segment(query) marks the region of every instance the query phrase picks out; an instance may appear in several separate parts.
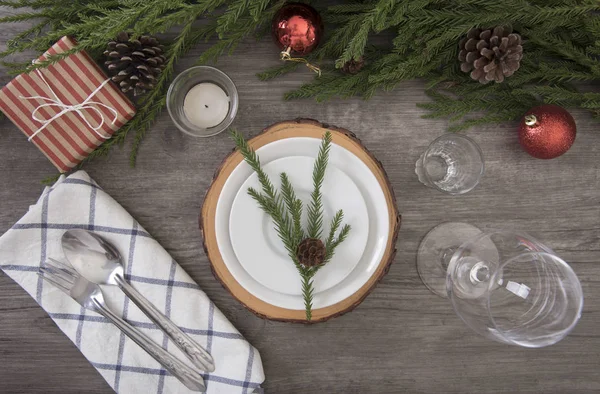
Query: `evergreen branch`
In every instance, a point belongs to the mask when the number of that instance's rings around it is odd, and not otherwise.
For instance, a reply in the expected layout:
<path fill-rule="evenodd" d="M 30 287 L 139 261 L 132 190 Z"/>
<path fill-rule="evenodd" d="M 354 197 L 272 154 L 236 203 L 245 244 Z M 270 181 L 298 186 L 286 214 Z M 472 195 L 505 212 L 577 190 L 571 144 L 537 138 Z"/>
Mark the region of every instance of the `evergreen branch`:
<path fill-rule="evenodd" d="M 9 40 L 7 42 L 7 47 L 13 47 L 18 46 L 21 41 L 28 39 L 31 37 L 38 37 L 44 28 L 49 24 L 49 20 L 46 18 L 29 28 L 17 34 Z"/>
<path fill-rule="evenodd" d="M 190 15 L 194 15 L 198 16 L 219 6 L 224 1 L 218 0 L 212 0 L 190 5 L 180 1 L 174 1 L 166 4 L 160 7 L 153 7 L 144 17 L 137 20 L 131 30 L 131 36 L 139 36 L 145 34 L 149 31 L 157 33 L 163 33 L 174 27 L 187 23 L 190 19 Z"/>
<path fill-rule="evenodd" d="M 14 76 L 18 75 L 26 71 L 27 69 L 31 64 L 31 62 L 9 62 L 1 60 L 0 61 L 0 65 L 7 68 L 8 69 L 7 73 Z"/>
<path fill-rule="evenodd" d="M 247 164 L 257 173 L 259 181 L 262 187 L 263 193 L 273 201 L 277 201 L 277 192 L 275 188 L 267 175 L 262 169 L 259 158 L 255 151 L 250 147 L 241 133 L 234 129 L 230 129 L 231 136 L 235 143 L 237 148 L 244 158 Z"/>
<path fill-rule="evenodd" d="M 313 168 L 313 173 L 312 177 L 313 183 L 313 191 L 311 194 L 311 201 L 308 207 L 308 225 L 307 232 L 309 238 L 320 238 L 322 233 L 323 219 L 323 215 L 322 194 L 321 190 L 325 175 L 332 138 L 331 134 L 328 130 L 323 137 L 319 152 Z"/>
<path fill-rule="evenodd" d="M 252 0 L 251 3 L 249 7 L 250 11 L 250 14 L 255 22 L 259 21 L 261 13 L 266 9 L 269 4 L 271 0 Z"/>
<path fill-rule="evenodd" d="M 556 35 L 546 33 L 543 36 L 536 32 L 531 30 L 524 30 L 528 38 L 531 42 L 535 44 L 557 53 L 562 57 L 573 61 L 587 67 L 592 67 L 597 66 L 598 59 L 593 59 L 587 55 L 584 48 L 580 48 L 571 41 L 563 39 Z"/>
<path fill-rule="evenodd" d="M 335 253 L 335 251 L 340 244 L 345 241 L 351 230 L 351 225 L 345 224 L 342 228 L 337 238 L 328 243 L 328 248 L 327 246 L 325 258 L 323 264 L 319 265 L 314 268 L 315 273 L 326 264 L 330 261 Z"/>
<path fill-rule="evenodd" d="M 332 249 L 335 239 L 335 235 L 342 223 L 344 214 L 342 210 L 338 210 L 334 216 L 331 222 L 330 231 L 327 239 L 325 243 L 326 255 L 324 261 L 326 264 L 330 260 L 334 253 L 334 250 Z"/>
<path fill-rule="evenodd" d="M 298 198 L 286 173 L 280 173 L 282 187 L 280 194 L 275 190 L 272 183 L 262 169 L 259 158 L 240 133 L 232 128 L 231 136 L 244 159 L 257 174 L 263 193 L 258 191 L 252 187 L 248 188 L 248 193 L 257 203 L 262 211 L 271 218 L 278 236 L 283 243 L 302 280 L 302 291 L 307 321 L 311 321 L 314 293 L 313 278 L 320 268 L 330 260 L 339 244 L 345 240 L 351 228 L 345 224 L 336 239 L 335 234 L 343 221 L 343 214 L 341 210 L 337 212 L 332 221 L 331 228 L 326 242 L 326 255 L 322 264 L 312 267 L 305 266 L 297 259 L 298 246 L 306 235 L 301 227 L 302 203 Z M 328 156 L 331 142 L 331 134 L 328 130 L 323 136 L 322 142 L 313 172 L 313 182 L 315 187 L 311 197 L 312 201 L 309 207 L 309 223 L 308 238 L 317 238 L 321 236 L 323 220 L 321 188 L 328 160 Z M 312 207 L 312 219 L 310 211 Z"/>
<path fill-rule="evenodd" d="M 351 230 L 351 226 L 347 224 L 345 224 L 342 228 L 336 239 L 332 242 L 331 243 L 328 251 L 327 252 L 325 261 L 328 262 L 333 256 L 337 247 L 346 239 L 349 234 Z"/>
<path fill-rule="evenodd" d="M 37 69 L 45 68 L 49 66 L 67 58 L 73 54 L 80 52 L 82 49 L 77 45 L 72 48 L 63 52 L 53 55 L 45 56 L 45 60 L 36 60 L 35 63 L 30 63 L 26 69 L 27 73 L 33 71 Z"/>
<path fill-rule="evenodd" d="M 302 281 L 302 292 L 305 308 L 306 318 L 307 322 L 312 320 L 312 311 L 314 294 L 313 281 L 314 272 L 306 270 L 308 271 L 301 273 Z"/>
<path fill-rule="evenodd" d="M 284 204 L 281 199 L 274 200 L 265 195 L 260 193 L 253 188 L 249 188 L 248 193 L 259 205 L 264 212 L 271 217 L 274 224 L 276 232 L 283 243 L 287 251 L 289 256 L 292 260 L 296 260 L 296 241 L 293 234 L 294 230 L 288 214 L 286 213 Z"/>
<path fill-rule="evenodd" d="M 271 68 L 263 72 L 257 74 L 257 76 L 260 80 L 265 81 L 272 79 L 290 72 L 295 70 L 299 67 L 300 63 L 298 62 L 283 62 L 282 64 Z"/>
<path fill-rule="evenodd" d="M 346 47 L 353 38 L 357 29 L 362 25 L 362 15 L 353 15 L 352 16 L 345 25 L 338 27 L 334 32 L 320 47 L 315 50 L 315 56 L 321 60 L 327 57 L 337 58 L 342 55 Z"/>
<path fill-rule="evenodd" d="M 3 17 L 0 17 L 0 23 L 11 23 L 27 21 L 34 19 L 38 19 L 43 18 L 47 16 L 45 13 L 27 12 L 23 12 L 21 13 L 7 16 Z"/>
<path fill-rule="evenodd" d="M 336 61 L 336 67 L 341 68 L 347 62 L 353 60 L 359 60 L 364 53 L 371 30 L 378 32 L 387 27 L 385 22 L 387 18 L 387 14 L 392 10 L 396 2 L 395 0 L 379 0 L 367 14 L 362 17 L 362 21 L 360 26 L 345 48 L 341 55 Z"/>
<path fill-rule="evenodd" d="M 596 85 L 600 77 L 600 3 L 596 0 L 505 0 L 498 2 L 479 0 L 456 0 L 451 3 L 441 0 L 359 0 L 323 7 L 320 11 L 328 25 L 322 43 L 307 59 L 323 65 L 323 76 L 285 95 L 285 99 L 312 98 L 321 101 L 337 97 L 361 96 L 369 99 L 376 91 L 394 89 L 401 81 L 423 78 L 434 101 L 421 105 L 430 112 L 427 116 L 450 118 L 450 131 L 474 125 L 517 118 L 532 105 L 545 102 L 586 109 L 596 116 L 600 114 Z M 286 0 L 88 0 L 66 1 L 44 0 L 0 0 L 0 5 L 8 8 L 15 14 L 0 18 L 0 23 L 18 23 L 27 26 L 7 41 L 2 58 L 23 53 L 43 53 L 57 40 L 66 35 L 77 37 L 79 45 L 70 52 L 55 56 L 34 65 L 20 64 L 9 61 L 4 63 L 10 75 L 46 66 L 82 49 L 99 60 L 106 43 L 122 30 L 154 35 L 177 28 L 180 33 L 169 46 L 166 55 L 168 68 L 155 88 L 140 101 L 137 116 L 90 155 L 86 161 L 106 154 L 115 144 L 122 145 L 131 130 L 135 132 L 131 162 L 134 163 L 141 140 L 164 106 L 165 91 L 173 75 L 173 66 L 195 43 L 220 36 L 219 40 L 200 56 L 199 63 L 215 61 L 221 56 L 231 52 L 247 38 L 260 36 L 269 31 L 272 18 Z M 519 70 L 502 84 L 480 85 L 461 72 L 457 60 L 458 42 L 473 27 L 489 28 L 497 25 L 511 25 L 523 37 L 524 56 Z M 363 56 L 367 64 L 357 75 L 345 75 L 331 66 L 342 67 L 345 62 Z M 268 80 L 294 70 L 299 64 L 287 63 L 259 73 L 259 79 Z M 582 81 L 594 91 L 580 91 Z M 370 50 L 376 41 L 377 50 Z"/>
<path fill-rule="evenodd" d="M 351 4 L 343 3 L 345 4 L 334 5 L 327 8 L 327 13 L 338 14 L 348 14 L 361 13 L 369 11 L 373 7 L 369 4 L 361 3 L 349 3 Z"/>
<path fill-rule="evenodd" d="M 9 1 L 3 0 L 1 1 L 0 2 L 0 6 L 16 9 L 20 8 L 24 8 L 28 6 L 24 4 L 25 2 L 21 0 L 22 1 Z"/>
<path fill-rule="evenodd" d="M 260 14 L 260 18 L 256 21 L 252 16 L 244 14 L 237 16 L 232 9 L 233 16 L 230 14 L 223 15 L 213 21 L 216 25 L 214 29 L 216 34 L 219 30 L 219 26 L 223 26 L 229 24 L 228 20 L 235 15 L 236 21 L 235 26 L 227 30 L 221 29 L 219 34 L 220 40 L 204 52 L 197 61 L 196 64 L 204 64 L 210 62 L 216 62 L 219 57 L 226 53 L 231 54 L 244 39 L 261 28 L 265 23 L 270 23 L 271 19 L 275 13 L 287 0 L 279 0 Z M 239 2 L 245 0 L 234 0 Z M 242 5 L 238 4 L 239 8 Z"/>
<path fill-rule="evenodd" d="M 234 0 L 227 8 L 224 14 L 218 20 L 218 26 L 217 30 L 220 40 L 224 38 L 226 34 L 231 28 L 247 10 L 251 2 L 250 0 Z M 254 21 L 257 21 L 256 17 L 253 16 Z"/>
<path fill-rule="evenodd" d="M 293 237 L 295 240 L 295 245 L 293 249 L 296 250 L 298 245 L 304 238 L 304 233 L 301 225 L 302 207 L 302 201 L 296 197 L 296 194 L 286 173 L 281 173 L 280 177 L 281 179 L 281 194 L 285 203 L 290 216 L 291 216 L 293 224 Z"/>
<path fill-rule="evenodd" d="M 490 115 L 462 122 L 460 128 L 488 121 L 513 119 L 527 110 L 529 106 L 543 101 L 562 103 L 589 109 L 596 114 L 596 101 L 587 99 L 574 88 L 579 82 L 596 81 L 600 78 L 600 4 L 595 1 L 573 1 L 561 0 L 530 2 L 519 0 L 507 0 L 500 4 L 476 0 L 456 0 L 450 8 L 441 1 L 431 0 L 398 1 L 389 8 L 376 9 L 376 5 L 387 6 L 384 0 L 332 6 L 325 11 L 338 26 L 314 55 L 324 57 L 338 57 L 337 67 L 360 53 L 362 46 L 379 27 L 394 27 L 396 35 L 393 39 L 393 48 L 385 50 L 357 75 L 351 76 L 326 72 L 323 77 L 286 94 L 284 99 L 311 98 L 322 101 L 335 97 L 361 96 L 368 98 L 378 89 L 392 89 L 403 81 L 416 78 L 426 78 L 429 89 L 449 82 L 459 86 L 452 90 L 458 97 L 426 103 L 423 107 L 434 111 L 431 116 L 452 117 L 455 121 L 476 111 L 489 111 Z M 512 24 L 524 38 L 525 54 L 520 70 L 503 84 L 504 91 L 499 92 L 495 83 L 481 87 L 458 69 L 457 54 L 459 40 L 473 27 L 487 27 Z M 533 95 L 519 90 L 525 83 L 557 89 L 551 94 L 542 94 L 538 89 Z M 263 77 L 267 78 L 281 74 L 274 72 Z M 452 129 L 460 127 L 453 124 Z"/>
<path fill-rule="evenodd" d="M 284 95 L 284 100 L 289 100 L 303 98 L 313 98 L 320 102 L 336 97 L 346 98 L 351 96 L 362 95 L 366 98 L 370 97 L 374 92 L 379 84 L 369 84 L 369 68 L 367 67 L 354 75 L 339 75 L 333 72 L 329 72 L 325 71 L 319 79 L 303 85 L 299 88 Z"/>

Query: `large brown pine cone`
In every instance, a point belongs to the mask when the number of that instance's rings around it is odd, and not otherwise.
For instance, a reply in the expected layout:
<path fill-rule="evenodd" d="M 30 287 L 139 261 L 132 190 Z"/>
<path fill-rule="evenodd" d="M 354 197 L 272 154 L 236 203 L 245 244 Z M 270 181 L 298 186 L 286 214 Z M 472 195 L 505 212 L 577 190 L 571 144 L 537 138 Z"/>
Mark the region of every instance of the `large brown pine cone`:
<path fill-rule="evenodd" d="M 307 267 L 312 267 L 317 266 L 323 264 L 325 257 L 326 253 L 326 249 L 324 244 L 320 239 L 312 238 L 306 238 L 298 245 L 297 252 L 297 256 L 299 263 Z"/>
<path fill-rule="evenodd" d="M 520 68 L 520 61 L 523 55 L 523 50 L 521 36 L 515 33 L 509 28 L 499 26 L 492 29 L 481 30 L 476 28 L 470 30 L 465 38 L 462 39 L 459 44 L 459 54 L 458 58 L 461 63 L 461 70 L 464 72 L 470 72 L 470 75 L 473 79 L 485 84 L 491 81 L 499 83 L 504 81 L 505 77 L 513 75 Z"/>
<path fill-rule="evenodd" d="M 120 32 L 117 39 L 108 43 L 108 47 L 104 54 L 108 59 L 105 63 L 109 72 L 113 76 L 111 78 L 120 88 L 125 93 L 132 91 L 137 96 L 154 87 L 156 80 L 164 68 L 166 59 L 163 54 L 164 48 L 155 37 L 147 36 L 142 36 L 136 39 L 130 39 L 128 32 Z"/>

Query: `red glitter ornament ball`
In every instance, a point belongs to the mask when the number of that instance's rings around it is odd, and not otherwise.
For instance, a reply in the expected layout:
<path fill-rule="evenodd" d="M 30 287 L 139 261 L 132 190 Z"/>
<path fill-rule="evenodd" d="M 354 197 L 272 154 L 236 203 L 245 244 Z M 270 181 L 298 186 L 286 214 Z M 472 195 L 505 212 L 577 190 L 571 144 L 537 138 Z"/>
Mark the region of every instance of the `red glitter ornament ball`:
<path fill-rule="evenodd" d="M 547 104 L 531 108 L 522 119 L 519 128 L 519 141 L 524 150 L 532 156 L 541 159 L 550 159 L 555 158 L 565 153 L 571 147 L 575 140 L 576 134 L 576 124 L 574 119 L 568 111 L 558 105 Z"/>
<path fill-rule="evenodd" d="M 284 51 L 289 49 L 294 53 L 298 55 L 305 55 L 310 53 L 318 44 L 322 36 L 323 30 L 323 24 L 320 16 L 315 9 L 305 4 L 299 3 L 290 3 L 283 6 L 275 15 L 272 22 L 272 34 L 278 46 Z"/>

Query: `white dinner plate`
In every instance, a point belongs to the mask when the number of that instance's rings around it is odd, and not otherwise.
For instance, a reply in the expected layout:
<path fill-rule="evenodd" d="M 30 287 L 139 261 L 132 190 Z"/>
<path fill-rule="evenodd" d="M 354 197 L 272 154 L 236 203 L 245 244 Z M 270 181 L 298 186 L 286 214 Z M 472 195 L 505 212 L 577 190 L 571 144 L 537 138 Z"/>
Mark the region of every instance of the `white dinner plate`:
<path fill-rule="evenodd" d="M 347 189 L 353 188 L 345 198 L 352 202 L 332 201 L 330 205 L 341 208 L 345 204 L 357 204 L 357 212 L 345 212 L 349 220 L 355 220 L 356 226 L 360 226 L 360 200 L 365 204 L 368 218 L 364 229 L 354 228 L 350 235 L 357 237 L 354 242 L 364 242 L 364 249 L 358 245 L 349 245 L 352 241 L 350 237 L 337 248 L 336 255 L 346 256 L 355 251 L 358 255 L 362 249 L 360 257 L 355 255 L 348 264 L 354 268 L 347 274 L 333 266 L 331 279 L 319 279 L 319 287 L 313 301 L 313 309 L 321 308 L 335 304 L 349 297 L 360 289 L 375 272 L 384 254 L 389 235 L 389 222 L 388 209 L 384 193 L 375 176 L 361 160 L 343 147 L 332 144 L 329 160 L 330 171 L 336 173 L 340 170 L 350 181 L 340 181 Z M 245 249 L 241 260 L 243 245 L 250 245 L 241 241 L 243 234 L 247 234 L 249 227 L 244 227 L 244 232 L 230 231 L 230 224 L 238 221 L 236 198 L 245 194 L 253 172 L 249 165 L 242 161 L 231 173 L 220 192 L 216 209 L 215 224 L 215 232 L 218 248 L 224 262 L 234 279 L 251 294 L 265 302 L 278 307 L 295 310 L 304 310 L 303 298 L 297 291 L 298 287 L 283 289 L 275 283 L 278 278 L 264 271 L 272 262 L 264 268 L 260 265 L 261 257 L 277 251 L 273 248 L 252 248 L 252 254 Z M 311 160 L 316 157 L 321 143 L 320 139 L 304 137 L 295 137 L 276 141 L 266 145 L 257 150 L 263 168 L 270 168 L 269 163 L 283 158 L 303 156 Z M 265 235 L 264 224 L 260 221 L 248 220 L 248 226 L 255 223 L 254 233 Z M 287 261 L 290 270 L 280 280 L 291 281 L 291 275 L 295 269 L 291 261 Z M 274 162 L 271 178 L 274 183 L 277 179 L 276 172 L 281 171 Z M 260 208 L 254 203 L 255 214 L 260 215 Z M 303 170 L 312 175 L 312 165 Z M 366 241 L 361 240 L 362 231 L 366 232 Z M 265 241 L 273 237 L 267 233 L 264 237 Z M 300 195 L 306 205 L 308 197 Z M 296 273 L 298 284 L 301 278 Z M 330 219 L 330 211 L 325 220 Z"/>
<path fill-rule="evenodd" d="M 235 255 L 242 266 L 256 282 L 276 292 L 298 296 L 302 295 L 302 288 L 298 273 L 275 229 L 271 218 L 260 209 L 256 202 L 247 192 L 248 188 L 261 189 L 257 174 L 253 173 L 243 184 L 234 200 L 230 218 L 230 236 Z M 350 274 L 362 256 L 367 243 L 369 226 L 367 208 L 364 200 L 357 186 L 344 172 L 329 163 L 322 188 L 324 213 L 323 238 L 329 234 L 331 220 L 338 209 L 342 209 L 344 213 L 343 224 L 349 224 L 352 228 L 342 247 L 338 248 L 331 261 L 318 271 L 314 279 L 314 288 L 316 293 L 324 291 L 339 283 Z M 303 229 L 307 229 L 307 209 L 313 187 L 312 174 L 315 158 L 303 156 L 290 156 L 275 160 L 262 167 L 276 188 L 280 188 L 280 173 L 285 172 L 303 204 Z"/>

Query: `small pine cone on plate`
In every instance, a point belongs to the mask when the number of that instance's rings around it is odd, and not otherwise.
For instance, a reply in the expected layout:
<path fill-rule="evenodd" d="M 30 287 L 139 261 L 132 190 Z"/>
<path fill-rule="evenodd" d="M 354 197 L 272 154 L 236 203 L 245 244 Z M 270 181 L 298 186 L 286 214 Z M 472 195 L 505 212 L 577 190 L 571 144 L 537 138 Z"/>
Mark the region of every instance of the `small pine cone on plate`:
<path fill-rule="evenodd" d="M 302 265 L 306 267 L 314 267 L 323 264 L 325 257 L 326 253 L 326 249 L 324 243 L 320 239 L 312 238 L 307 238 L 299 243 L 297 250 L 297 254 L 298 262 Z"/>

